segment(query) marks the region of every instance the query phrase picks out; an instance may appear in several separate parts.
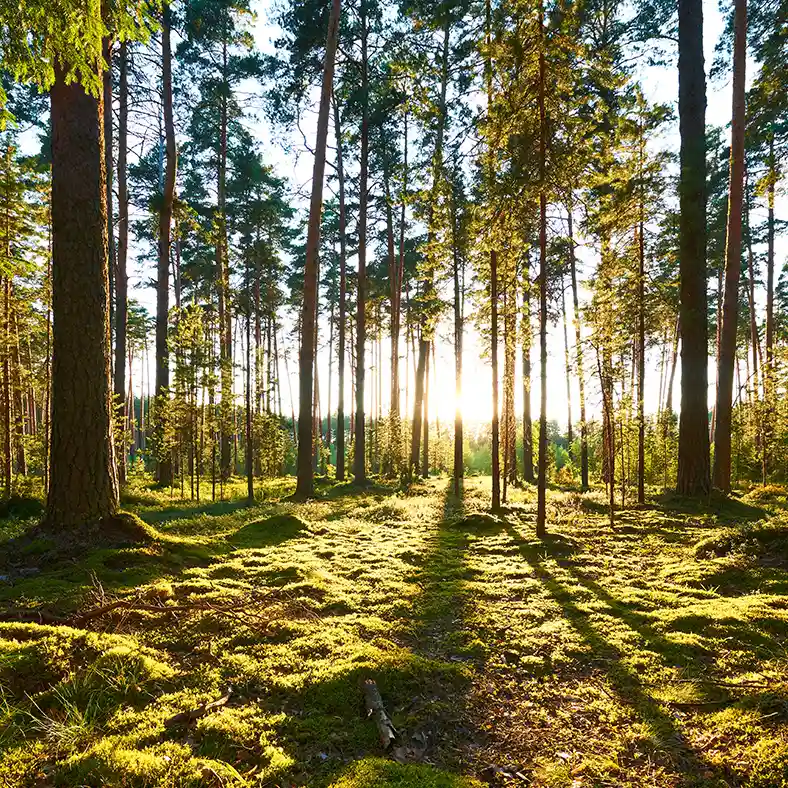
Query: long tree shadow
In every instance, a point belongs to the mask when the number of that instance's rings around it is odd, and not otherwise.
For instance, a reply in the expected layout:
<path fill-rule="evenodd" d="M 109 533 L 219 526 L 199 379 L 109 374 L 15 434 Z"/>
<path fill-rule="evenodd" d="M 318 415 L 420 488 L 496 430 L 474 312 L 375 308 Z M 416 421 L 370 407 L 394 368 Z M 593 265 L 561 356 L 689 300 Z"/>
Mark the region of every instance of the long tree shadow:
<path fill-rule="evenodd" d="M 558 604 L 567 620 L 572 625 L 594 654 L 594 662 L 606 666 L 607 677 L 611 686 L 623 703 L 629 705 L 641 719 L 653 728 L 669 757 L 671 768 L 681 775 L 690 770 L 696 775 L 713 772 L 714 768 L 701 754 L 689 745 L 669 712 L 645 690 L 635 671 L 624 663 L 625 654 L 589 621 L 588 612 L 580 607 L 572 591 L 553 575 L 543 563 L 544 551 L 533 543 L 527 543 L 511 525 L 507 531 L 522 556 L 554 602 Z M 684 656 L 695 655 L 692 650 L 674 649 L 675 645 L 653 632 L 637 617 L 622 609 L 610 595 L 594 583 L 592 589 L 599 592 L 614 614 L 618 614 L 654 648 L 663 650 L 663 654 L 680 653 Z"/>

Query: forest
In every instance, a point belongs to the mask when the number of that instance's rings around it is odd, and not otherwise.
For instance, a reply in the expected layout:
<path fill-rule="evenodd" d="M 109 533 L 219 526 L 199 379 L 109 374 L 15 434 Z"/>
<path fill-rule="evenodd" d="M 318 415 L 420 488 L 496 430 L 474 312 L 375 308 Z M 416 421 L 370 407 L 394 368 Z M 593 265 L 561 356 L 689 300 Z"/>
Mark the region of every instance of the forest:
<path fill-rule="evenodd" d="M 788 1 L 780 0 L 188 0 L 0 0 L 0 787 L 5 788 L 296 788 L 662 787 L 667 788 L 788 788 L 788 222 L 783 178 L 788 160 Z"/>

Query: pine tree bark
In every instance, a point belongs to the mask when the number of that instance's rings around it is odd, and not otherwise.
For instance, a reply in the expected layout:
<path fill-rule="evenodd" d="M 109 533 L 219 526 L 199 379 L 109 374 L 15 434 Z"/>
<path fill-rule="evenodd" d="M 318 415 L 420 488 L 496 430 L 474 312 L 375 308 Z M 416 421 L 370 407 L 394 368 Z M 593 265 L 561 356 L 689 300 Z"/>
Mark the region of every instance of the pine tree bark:
<path fill-rule="evenodd" d="M 566 383 L 567 407 L 567 432 L 568 452 L 571 458 L 572 454 L 573 432 L 571 394 L 571 368 L 570 353 L 568 335 L 568 326 L 565 291 L 564 273 L 562 269 L 560 278 L 561 292 L 561 305 L 563 329 L 565 369 Z"/>
<path fill-rule="evenodd" d="M 576 370 L 579 387 L 581 456 L 581 489 L 585 492 L 589 487 L 588 439 L 587 434 L 585 392 L 585 380 L 581 331 L 581 324 L 576 267 L 576 254 L 573 231 L 573 203 L 571 198 L 568 205 L 568 228 L 571 284 L 573 301 L 573 319 L 575 331 L 576 361 Z"/>
<path fill-rule="evenodd" d="M 128 242 L 128 206 L 129 202 L 127 180 L 128 120 L 128 51 L 126 42 L 121 42 L 119 49 L 119 107 L 117 172 L 118 194 L 118 238 L 115 271 L 115 346 L 113 387 L 118 415 L 118 421 L 122 426 L 120 455 L 118 459 L 119 482 L 125 482 L 127 450 L 129 440 L 126 429 L 128 418 L 126 403 L 127 397 L 126 374 L 127 344 L 128 285 L 127 264 Z"/>
<path fill-rule="evenodd" d="M 522 328 L 523 336 L 522 353 L 523 375 L 523 475 L 525 481 L 532 484 L 535 482 L 533 444 L 533 432 L 531 398 L 531 389 L 532 385 L 531 374 L 531 348 L 532 338 L 530 304 L 530 264 L 526 263 L 526 269 L 524 273 L 524 283 Z"/>
<path fill-rule="evenodd" d="M 702 0 L 679 0 L 679 112 L 681 145 L 679 254 L 680 258 L 680 316 L 682 337 L 681 350 L 681 408 L 679 432 L 677 491 L 683 495 L 700 496 L 708 494 L 710 486 L 708 411 L 708 377 L 707 368 L 708 348 L 706 270 L 706 159 L 705 126 L 706 91 L 703 46 L 703 15 Z"/>
<path fill-rule="evenodd" d="M 356 325 L 356 383 L 354 461 L 354 484 L 362 484 L 366 483 L 365 402 L 366 293 L 367 217 L 368 192 L 369 110 L 368 60 L 367 47 L 368 32 L 367 13 L 367 0 L 361 0 L 360 5 L 361 49 L 361 93 L 362 109 L 360 149 L 358 249 L 357 300 Z"/>
<path fill-rule="evenodd" d="M 738 323 L 739 282 L 740 278 L 742 249 L 742 218 L 744 175 L 745 89 L 747 16 L 747 0 L 734 0 L 734 15 L 733 102 L 727 237 L 726 249 L 725 286 L 718 372 L 713 476 L 714 486 L 728 493 L 731 487 L 731 443 L 733 384 Z"/>
<path fill-rule="evenodd" d="M 443 164 L 444 137 L 447 121 L 446 99 L 449 71 L 449 50 L 451 26 L 450 15 L 446 14 L 443 27 L 444 34 L 441 59 L 441 83 L 438 107 L 438 123 L 431 169 L 432 180 L 427 214 L 427 246 L 429 250 L 435 232 L 434 221 Z M 423 314 L 421 321 L 421 329 L 418 366 L 416 371 L 414 413 L 412 425 L 411 446 L 411 460 L 408 473 L 418 473 L 420 435 L 424 427 L 421 413 L 425 388 L 423 377 L 427 368 L 426 356 L 430 351 L 433 330 L 432 319 Z M 430 257 L 427 262 L 427 274 L 424 285 L 423 302 L 428 305 L 435 299 L 434 262 Z M 428 250 L 428 255 L 435 254 Z"/>
<path fill-rule="evenodd" d="M 169 381 L 168 328 L 169 306 L 169 282 L 171 230 L 175 192 L 177 161 L 173 113 L 172 76 L 172 58 L 170 36 L 170 5 L 165 3 L 162 10 L 161 46 L 162 50 L 162 95 L 166 157 L 166 167 L 164 179 L 164 188 L 159 216 L 159 230 L 157 280 L 156 343 L 156 370 L 155 393 L 157 404 L 163 411 L 159 415 L 159 429 L 163 429 L 164 419 L 168 418 Z M 157 477 L 160 484 L 167 486 L 172 485 L 172 460 L 168 454 L 158 459 Z"/>
<path fill-rule="evenodd" d="M 98 523 L 118 511 L 118 490 L 112 432 L 110 381 L 110 352 L 107 227 L 102 100 L 89 95 L 76 81 L 66 85 L 63 72 L 58 70 L 51 92 L 52 126 L 52 218 L 53 242 L 52 291 L 53 306 L 52 427 L 50 484 L 43 526 L 56 530 Z"/>
<path fill-rule="evenodd" d="M 455 365 L 455 410 L 454 433 L 453 487 L 455 496 L 460 495 L 462 481 L 464 474 L 463 441 L 462 384 L 463 358 L 463 335 L 464 331 L 463 296 L 460 273 L 460 257 L 458 248 L 457 215 L 457 208 L 456 201 L 452 201 L 452 238 L 454 302 L 454 343 Z"/>
<path fill-rule="evenodd" d="M 340 0 L 333 0 L 329 19 L 317 129 L 309 220 L 308 224 L 304 281 L 304 299 L 301 317 L 301 342 L 299 360 L 299 405 L 296 497 L 305 498 L 313 493 L 312 454 L 312 391 L 313 387 L 312 370 L 315 353 L 314 337 L 318 282 L 317 269 L 320 240 L 320 226 L 330 104 L 333 85 L 334 65 L 340 14 Z"/>
<path fill-rule="evenodd" d="M 346 323 L 347 287 L 346 264 L 347 257 L 346 244 L 346 222 L 345 179 L 343 161 L 343 149 L 338 102 L 334 94 L 333 107 L 336 145 L 337 149 L 337 170 L 339 197 L 340 280 L 339 295 L 338 342 L 338 393 L 336 447 L 336 477 L 340 482 L 345 479 L 345 375 L 346 353 Z"/>
<path fill-rule="evenodd" d="M 232 345 L 232 318 L 230 301 L 229 263 L 227 256 L 226 189 L 228 143 L 228 111 L 227 98 L 223 91 L 220 100 L 220 110 L 217 160 L 218 164 L 217 179 L 217 217 L 215 257 L 216 261 L 216 280 L 218 299 L 220 346 L 220 367 L 221 389 L 220 416 L 220 470 L 222 479 L 227 479 L 232 471 L 232 451 L 233 433 L 232 428 L 233 392 Z M 222 48 L 221 80 L 223 85 L 228 85 L 228 50 L 226 34 Z"/>
<path fill-rule="evenodd" d="M 546 173 L 547 126 L 545 105 L 546 75 L 544 48 L 544 31 L 543 6 L 540 1 L 538 21 L 540 38 L 538 98 L 540 131 L 539 136 L 540 213 L 539 226 L 540 268 L 539 282 L 540 294 L 540 363 L 541 387 L 539 444 L 537 494 L 537 508 L 536 535 L 542 537 L 546 535 L 546 485 L 547 463 L 547 421 L 546 417 L 547 397 L 547 258 Z"/>
<path fill-rule="evenodd" d="M 104 140 L 106 175 L 107 230 L 109 259 L 108 275 L 109 287 L 110 321 L 111 330 L 113 323 L 113 312 L 114 282 L 116 262 L 116 252 L 114 236 L 113 193 L 113 114 L 112 110 L 113 98 L 113 42 L 110 36 L 106 36 L 103 43 L 103 55 L 106 69 L 103 76 L 103 106 Z M 107 12 L 106 4 L 102 4 L 102 13 Z"/>
<path fill-rule="evenodd" d="M 497 251 L 490 249 L 490 297 L 491 319 L 491 357 L 492 379 L 492 398 L 491 453 L 492 493 L 491 508 L 495 510 L 501 507 L 500 450 L 499 392 L 498 333 L 498 268 Z"/>
<path fill-rule="evenodd" d="M 422 449 L 421 472 L 422 477 L 426 479 L 429 475 L 429 403 L 430 359 L 430 353 L 432 342 L 427 350 L 424 374 L 425 380 L 423 404 L 423 415 L 422 426 L 423 432 Z"/>

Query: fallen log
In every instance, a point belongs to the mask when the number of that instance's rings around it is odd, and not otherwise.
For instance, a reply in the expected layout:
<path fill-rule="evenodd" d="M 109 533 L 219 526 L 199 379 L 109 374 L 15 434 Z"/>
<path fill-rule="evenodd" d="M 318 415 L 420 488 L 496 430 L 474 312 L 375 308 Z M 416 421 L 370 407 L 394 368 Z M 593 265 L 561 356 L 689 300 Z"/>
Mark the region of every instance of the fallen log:
<path fill-rule="evenodd" d="M 398 733 L 387 713 L 379 690 L 374 680 L 365 679 L 362 686 L 364 694 L 367 716 L 372 718 L 376 724 L 383 749 L 387 751 L 397 739 Z"/>

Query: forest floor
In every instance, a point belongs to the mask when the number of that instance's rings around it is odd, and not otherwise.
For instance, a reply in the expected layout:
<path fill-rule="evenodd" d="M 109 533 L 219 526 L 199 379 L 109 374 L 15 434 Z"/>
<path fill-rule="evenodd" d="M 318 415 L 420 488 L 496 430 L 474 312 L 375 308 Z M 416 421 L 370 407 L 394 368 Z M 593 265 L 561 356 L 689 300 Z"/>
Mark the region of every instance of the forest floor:
<path fill-rule="evenodd" d="M 784 490 L 772 488 L 702 505 L 656 496 L 645 508 L 624 510 L 610 531 L 602 492 L 549 491 L 549 538 L 534 538 L 535 491 L 515 490 L 498 518 L 470 516 L 488 507 L 490 479 L 469 478 L 459 500 L 443 477 L 400 490 L 379 486 L 360 491 L 345 485 L 322 485 L 311 503 L 289 503 L 292 479 L 261 484 L 257 505 L 245 506 L 241 481 L 225 490 L 229 500 L 196 504 L 138 484 L 123 503 L 157 530 L 158 538 L 147 545 L 53 557 L 46 543 L 27 542 L 22 555 L 0 542 L 0 612 L 39 610 L 48 623 L 0 622 L 0 786 L 267 786 L 471 788 L 475 786 L 748 786 L 758 788 L 788 787 L 788 501 Z M 365 716 L 361 681 L 375 679 L 400 739 L 384 753 L 373 721 Z M 18 507 L 0 522 L 0 539 L 10 539 L 35 521 L 35 512 Z"/>

